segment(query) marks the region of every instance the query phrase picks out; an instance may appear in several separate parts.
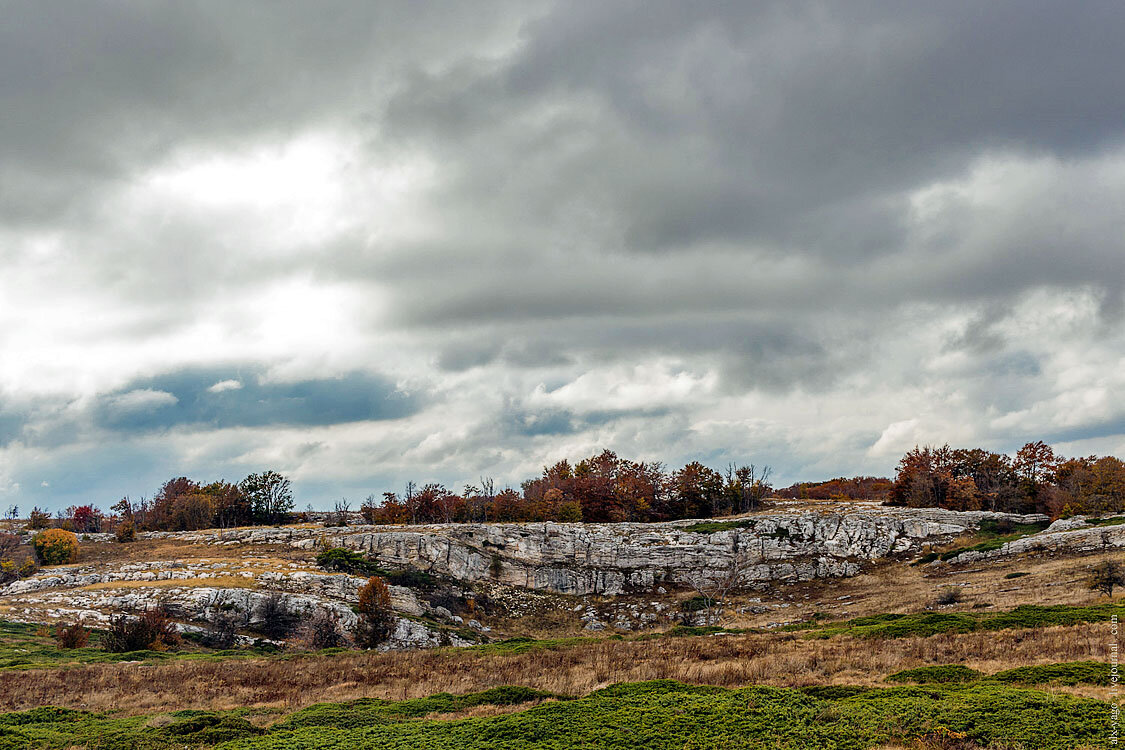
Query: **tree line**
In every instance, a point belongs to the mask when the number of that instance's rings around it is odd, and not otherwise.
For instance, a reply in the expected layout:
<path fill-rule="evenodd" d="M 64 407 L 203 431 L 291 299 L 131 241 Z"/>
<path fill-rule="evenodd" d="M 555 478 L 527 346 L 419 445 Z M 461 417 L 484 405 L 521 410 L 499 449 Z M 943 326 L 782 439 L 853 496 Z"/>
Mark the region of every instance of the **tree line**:
<path fill-rule="evenodd" d="M 436 482 L 420 486 L 409 482 L 404 493 L 384 492 L 381 501 L 371 495 L 359 509 L 367 523 L 444 523 L 501 521 L 642 522 L 718 516 L 755 510 L 771 492 L 769 467 L 730 464 L 723 473 L 694 461 L 675 471 L 668 471 L 661 462 L 637 462 L 622 458 L 607 450 L 574 463 L 564 460 L 544 468 L 541 475 L 522 482 L 519 491 L 510 487 L 497 491 L 491 479 L 482 479 L 479 485 L 468 485 L 459 494 Z"/>
<path fill-rule="evenodd" d="M 290 480 L 274 470 L 251 474 L 236 484 L 222 480 L 202 484 L 186 477 L 177 477 L 166 482 L 150 500 L 144 498 L 135 502 L 126 497 L 110 507 L 112 514 L 107 515 L 94 505 L 73 506 L 57 513 L 56 517 L 37 507 L 29 513 L 29 526 L 34 529 L 52 526 L 80 533 L 94 533 L 112 530 L 127 539 L 137 530 L 179 531 L 282 523 L 292 520 L 293 496 Z"/>
<path fill-rule="evenodd" d="M 1125 512 L 1125 462 L 1113 456 L 1063 457 L 1042 441 L 1028 443 L 1011 456 L 979 448 L 953 449 L 949 445 L 916 447 L 905 454 L 898 464 L 889 500 L 891 504 L 912 507 L 938 507 L 956 510 L 984 510 L 1020 513 L 1044 513 L 1052 518 Z"/>

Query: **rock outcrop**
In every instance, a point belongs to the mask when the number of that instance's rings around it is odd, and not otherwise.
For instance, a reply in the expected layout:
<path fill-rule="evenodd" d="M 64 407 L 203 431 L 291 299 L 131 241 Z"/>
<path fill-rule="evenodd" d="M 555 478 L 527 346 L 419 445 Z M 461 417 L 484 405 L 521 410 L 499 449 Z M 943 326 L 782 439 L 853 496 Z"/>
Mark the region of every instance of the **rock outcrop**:
<path fill-rule="evenodd" d="M 862 512 L 825 514 L 812 512 L 767 514 L 734 522 L 738 526 L 708 532 L 691 530 L 700 522 L 675 522 L 659 524 L 472 524 L 422 527 L 406 530 L 361 530 L 333 536 L 330 543 L 363 552 L 381 564 L 417 568 L 468 582 L 488 579 L 514 586 L 578 595 L 651 591 L 663 583 L 683 584 L 716 581 L 735 575 L 742 585 L 856 575 L 864 563 L 920 548 L 921 544 L 949 538 L 978 526 L 981 519 L 996 514 L 869 508 Z M 314 540 L 290 542 L 299 547 L 312 547 Z M 1012 517 L 1025 522 L 1029 517 Z"/>
<path fill-rule="evenodd" d="M 1080 517 L 1055 522 L 1043 532 L 1008 542 L 995 550 L 961 552 L 950 562 L 964 563 L 1004 557 L 1021 554 L 1046 552 L 1071 554 L 1123 548 L 1125 544 L 1125 525 L 1092 526 Z"/>
<path fill-rule="evenodd" d="M 382 565 L 423 570 L 468 583 L 487 580 L 513 586 L 573 595 L 611 595 L 652 590 L 663 583 L 682 584 L 715 581 L 734 575 L 745 585 L 856 575 L 864 564 L 897 553 L 916 551 L 922 544 L 942 541 L 977 527 L 983 518 L 1007 518 L 1020 523 L 1044 519 L 1040 516 L 887 507 L 854 503 L 825 510 L 786 509 L 727 522 L 682 521 L 648 524 L 517 523 L 425 525 L 405 527 L 366 526 L 335 528 L 293 527 L 191 532 L 178 535 L 182 540 L 225 545 L 282 544 L 312 551 L 322 545 L 341 546 L 365 553 Z"/>

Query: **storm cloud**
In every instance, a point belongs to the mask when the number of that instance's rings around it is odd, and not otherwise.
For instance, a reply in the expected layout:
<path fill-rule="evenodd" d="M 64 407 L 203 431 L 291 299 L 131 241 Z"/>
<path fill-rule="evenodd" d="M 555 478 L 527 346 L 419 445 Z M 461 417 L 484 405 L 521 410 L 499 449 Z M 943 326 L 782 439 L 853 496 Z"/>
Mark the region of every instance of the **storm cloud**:
<path fill-rule="evenodd" d="M 0 503 L 59 505 L 150 493 L 161 477 L 184 473 L 231 478 L 268 467 L 293 475 L 303 504 L 389 489 L 409 479 L 466 483 L 484 474 L 512 484 L 547 463 L 600 449 L 667 462 L 749 460 L 773 464 L 777 481 L 891 471 L 902 449 L 932 441 L 1010 449 L 1032 439 L 1052 439 L 1064 453 L 1125 452 L 1125 217 L 1125 12 L 1119 3 L 720 2 L 202 3 L 31 0 L 7 4 L 0 44 Z"/>

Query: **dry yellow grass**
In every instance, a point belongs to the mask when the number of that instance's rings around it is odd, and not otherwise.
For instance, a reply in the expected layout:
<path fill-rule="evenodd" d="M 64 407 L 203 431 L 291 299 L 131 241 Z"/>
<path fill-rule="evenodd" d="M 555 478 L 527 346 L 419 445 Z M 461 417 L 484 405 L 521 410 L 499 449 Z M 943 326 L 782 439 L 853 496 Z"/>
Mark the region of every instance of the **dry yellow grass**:
<path fill-rule="evenodd" d="M 595 639 L 570 647 L 513 654 L 493 654 L 451 649 L 397 653 L 356 652 L 280 660 L 179 661 L 151 664 L 102 664 L 32 672 L 0 671 L 0 711 L 47 705 L 59 705 L 90 710 L 120 710 L 130 714 L 181 709 L 224 709 L 244 706 L 294 709 L 318 702 L 370 697 L 401 700 L 441 692 L 466 693 L 511 683 L 563 694 L 583 694 L 616 682 L 661 679 L 726 686 L 761 684 L 793 687 L 820 684 L 878 684 L 885 675 L 903 669 L 932 664 L 960 663 L 989 672 L 1030 664 L 1107 658 L 1110 639 L 1108 622 L 1073 627 L 958 634 L 879 641 L 841 637 L 828 640 L 806 640 L 795 634 L 783 633 L 626 641 Z M 1104 698 L 1104 691 L 1084 688 L 1081 693 Z"/>

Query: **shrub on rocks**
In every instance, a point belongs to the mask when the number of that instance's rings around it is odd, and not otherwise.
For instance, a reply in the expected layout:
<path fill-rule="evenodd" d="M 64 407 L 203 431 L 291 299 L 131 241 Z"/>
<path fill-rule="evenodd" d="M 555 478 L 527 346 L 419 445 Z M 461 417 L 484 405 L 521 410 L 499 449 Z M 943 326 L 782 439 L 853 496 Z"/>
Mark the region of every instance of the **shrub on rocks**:
<path fill-rule="evenodd" d="M 71 532 L 60 529 L 48 529 L 36 534 L 32 539 L 32 545 L 41 563 L 45 565 L 55 565 L 75 562 L 78 557 L 79 545 L 77 536 Z"/>
<path fill-rule="evenodd" d="M 390 591 L 385 581 L 378 577 L 373 577 L 359 590 L 358 617 L 354 632 L 356 643 L 360 648 L 374 648 L 385 642 L 393 632 L 395 620 L 391 605 Z"/>
<path fill-rule="evenodd" d="M 313 650 L 342 647 L 346 645 L 346 638 L 341 628 L 339 618 L 336 614 L 323 609 L 318 609 L 304 621 L 299 630 L 297 638 L 298 642 L 306 648 Z"/>
<path fill-rule="evenodd" d="M 261 624 L 257 629 L 268 638 L 276 640 L 281 640 L 290 636 L 298 626 L 300 618 L 286 606 L 283 596 L 277 592 L 272 592 L 259 603 L 255 615 Z"/>
<path fill-rule="evenodd" d="M 29 515 L 28 526 L 29 529 L 47 529 L 50 525 L 51 519 L 51 515 L 45 511 L 35 506 L 31 511 Z"/>

